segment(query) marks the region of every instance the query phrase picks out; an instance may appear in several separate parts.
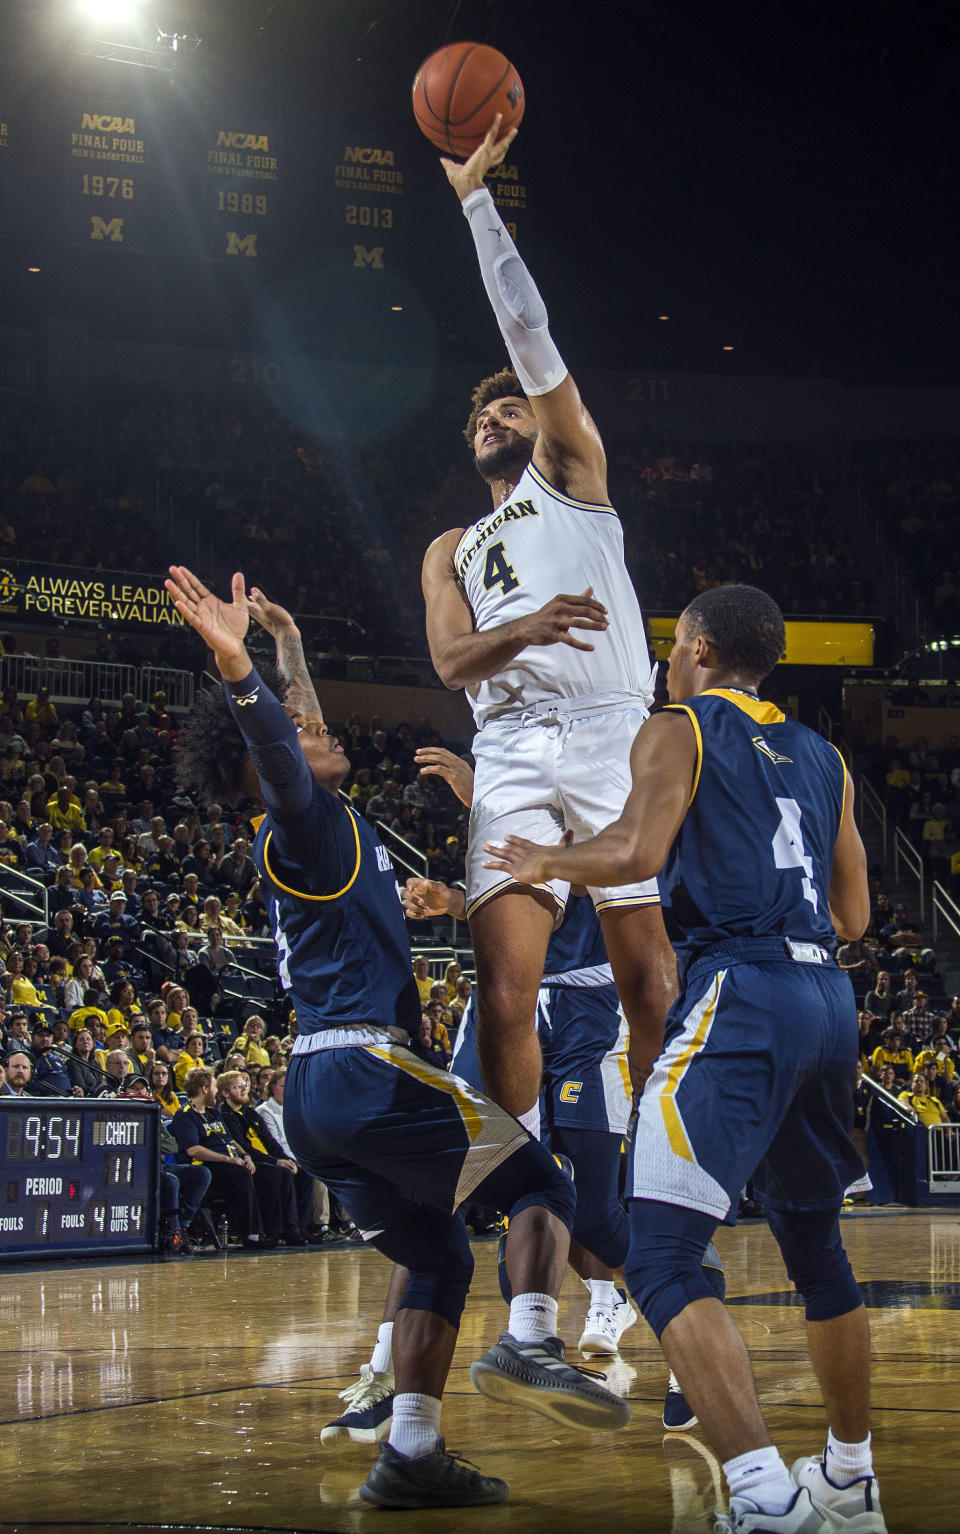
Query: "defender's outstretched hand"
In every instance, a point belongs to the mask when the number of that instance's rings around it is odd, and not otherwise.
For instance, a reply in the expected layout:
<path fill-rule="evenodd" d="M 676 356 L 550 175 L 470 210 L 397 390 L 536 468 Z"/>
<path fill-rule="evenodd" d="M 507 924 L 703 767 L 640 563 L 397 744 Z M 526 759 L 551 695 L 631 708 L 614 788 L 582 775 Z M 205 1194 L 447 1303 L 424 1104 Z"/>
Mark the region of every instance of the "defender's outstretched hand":
<path fill-rule="evenodd" d="M 470 193 L 483 187 L 485 175 L 503 160 L 518 131 L 515 127 L 499 138 L 502 115 L 497 113 L 483 142 L 473 153 L 465 163 L 460 163 L 447 157 L 441 157 L 441 163 L 451 185 L 462 203 Z"/>
<path fill-rule="evenodd" d="M 438 747 L 425 747 L 416 749 L 414 759 L 420 766 L 419 776 L 439 775 L 447 782 L 457 797 L 468 809 L 472 805 L 474 774 L 468 763 L 448 750 Z"/>
<path fill-rule="evenodd" d="M 230 603 L 221 602 L 187 567 L 171 566 L 169 576 L 164 583 L 182 617 L 193 628 L 215 653 L 220 671 L 246 658 L 244 642 L 249 624 L 249 613 L 244 577 L 239 571 L 232 578 L 232 599 Z M 249 668 L 248 663 L 245 671 L 235 679 L 239 681 Z"/>
<path fill-rule="evenodd" d="M 259 588 L 253 586 L 246 595 L 249 612 L 270 635 L 276 639 L 283 632 L 296 629 L 297 625 L 291 613 L 279 604 L 269 601 Z"/>

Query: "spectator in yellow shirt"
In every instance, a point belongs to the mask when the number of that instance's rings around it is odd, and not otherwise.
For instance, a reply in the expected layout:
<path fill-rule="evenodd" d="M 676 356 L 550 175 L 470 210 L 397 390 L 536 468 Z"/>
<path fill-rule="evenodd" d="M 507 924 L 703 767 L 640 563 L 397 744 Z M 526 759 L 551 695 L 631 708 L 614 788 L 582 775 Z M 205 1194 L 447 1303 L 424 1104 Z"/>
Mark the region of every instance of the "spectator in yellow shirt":
<path fill-rule="evenodd" d="M 187 1074 L 197 1066 L 203 1064 L 204 1036 L 198 1032 L 192 1032 L 185 1038 L 183 1050 L 174 1067 L 174 1078 L 177 1091 L 181 1092 L 185 1091 L 185 1082 Z"/>
<path fill-rule="evenodd" d="M 893 1067 L 896 1078 L 905 1082 L 914 1073 L 914 1061 L 912 1052 L 904 1046 L 902 1036 L 899 1031 L 891 1028 L 886 1030 L 881 1037 L 881 1044 L 874 1051 L 871 1057 L 871 1069 L 874 1076 L 879 1079 L 882 1067 L 887 1064 Z"/>
<path fill-rule="evenodd" d="M 56 832 L 67 830 L 77 834 L 83 834 L 86 829 L 86 823 L 79 804 L 67 788 L 60 788 L 47 804 L 48 821 Z"/>
<path fill-rule="evenodd" d="M 257 1015 L 252 1015 L 246 1021 L 243 1032 L 235 1041 L 235 1049 L 241 1052 L 249 1066 L 269 1066 L 271 1062 L 269 1054 L 261 1042 L 264 1030 L 263 1019 Z"/>
<path fill-rule="evenodd" d="M 421 1009 L 425 1008 L 430 999 L 431 988 L 433 983 L 430 976 L 428 959 L 421 955 L 413 959 L 413 972 L 417 985 L 420 999 Z"/>
<path fill-rule="evenodd" d="M 898 1100 L 913 1109 L 923 1127 L 949 1122 L 941 1101 L 930 1093 L 926 1076 L 920 1071 L 913 1076 L 910 1090 L 899 1093 Z"/>
<path fill-rule="evenodd" d="M 54 729 L 59 722 L 59 717 L 55 708 L 50 701 L 49 690 L 42 687 L 38 691 L 35 699 L 28 703 L 24 712 L 24 717 L 27 724 L 35 723 L 42 729 Z"/>
<path fill-rule="evenodd" d="M 114 832 L 111 826 L 103 826 L 100 831 L 98 845 L 91 849 L 88 855 L 88 860 L 98 873 L 105 859 L 115 853 L 114 844 Z"/>

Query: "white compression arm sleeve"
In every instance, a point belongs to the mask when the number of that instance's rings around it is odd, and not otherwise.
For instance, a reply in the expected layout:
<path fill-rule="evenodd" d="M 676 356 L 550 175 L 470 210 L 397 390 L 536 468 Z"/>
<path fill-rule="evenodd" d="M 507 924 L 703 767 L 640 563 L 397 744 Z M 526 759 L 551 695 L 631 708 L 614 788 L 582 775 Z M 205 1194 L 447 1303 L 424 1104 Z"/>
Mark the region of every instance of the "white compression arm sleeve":
<path fill-rule="evenodd" d="M 482 188 L 469 194 L 462 204 L 476 246 L 483 281 L 516 373 L 526 395 L 535 396 L 547 393 L 562 383 L 568 371 L 549 333 L 547 310 L 533 280 L 501 220 L 489 191 Z"/>

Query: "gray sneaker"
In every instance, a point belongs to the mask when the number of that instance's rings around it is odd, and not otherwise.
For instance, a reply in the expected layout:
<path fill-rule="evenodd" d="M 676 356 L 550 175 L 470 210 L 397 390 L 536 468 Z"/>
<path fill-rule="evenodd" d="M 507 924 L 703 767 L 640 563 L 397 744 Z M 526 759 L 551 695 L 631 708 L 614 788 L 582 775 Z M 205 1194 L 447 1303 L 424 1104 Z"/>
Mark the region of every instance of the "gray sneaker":
<path fill-rule="evenodd" d="M 555 1336 L 540 1342 L 519 1343 L 508 1331 L 500 1336 L 497 1344 L 470 1367 L 471 1381 L 479 1392 L 497 1401 L 526 1406 L 568 1427 L 590 1431 L 619 1428 L 630 1422 L 631 1410 L 625 1401 L 596 1382 L 604 1376 L 566 1364 L 563 1342 Z"/>
<path fill-rule="evenodd" d="M 456 1454 L 446 1453 L 444 1439 L 439 1437 L 434 1452 L 418 1458 L 410 1458 L 399 1453 L 388 1443 L 381 1444 L 379 1455 L 358 1494 L 365 1502 L 388 1508 L 407 1509 L 498 1504 L 505 1501 L 510 1493 L 506 1481 L 485 1476 Z"/>

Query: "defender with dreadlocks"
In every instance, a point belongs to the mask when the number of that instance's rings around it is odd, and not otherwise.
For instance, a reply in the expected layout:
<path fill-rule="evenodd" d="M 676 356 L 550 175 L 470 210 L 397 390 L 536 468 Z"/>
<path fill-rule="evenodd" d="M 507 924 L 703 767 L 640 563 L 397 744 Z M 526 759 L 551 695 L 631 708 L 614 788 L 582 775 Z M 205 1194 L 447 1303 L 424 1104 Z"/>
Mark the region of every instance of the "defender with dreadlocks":
<path fill-rule="evenodd" d="M 490 488 L 493 509 L 470 526 L 451 529 L 430 545 L 422 568 L 429 644 L 436 671 L 448 688 L 466 687 L 476 717 L 476 779 L 467 863 L 467 909 L 477 971 L 479 1056 L 487 1091 L 537 1133 L 541 1059 L 534 1020 L 548 939 L 569 892 L 562 879 L 529 886 L 484 866 L 483 844 L 513 834 L 538 842 L 593 835 L 619 815 L 630 789 L 630 748 L 652 702 L 653 674 L 638 601 L 624 563 L 622 529 L 608 498 L 604 444 L 549 333 L 545 305 L 484 185 L 484 176 L 502 160 L 514 134 L 498 139 L 499 117 L 482 145 L 465 164 L 442 161 L 471 229 L 485 287 L 513 365 L 477 386 L 465 434 L 479 472 Z M 655 879 L 628 886 L 591 888 L 618 992 L 630 1026 L 630 1070 L 638 1091 L 660 1049 L 665 1016 L 676 991 L 676 965 L 665 935 Z"/>
<path fill-rule="evenodd" d="M 188 569 L 173 566 L 166 584 L 181 615 L 212 648 L 224 687 L 202 698 L 180 735 L 179 775 L 206 799 L 229 803 L 245 792 L 261 799 L 266 813 L 257 825 L 254 853 L 280 955 L 279 974 L 295 999 L 298 1028 L 285 1088 L 284 1127 L 297 1163 L 337 1193 L 368 1241 L 410 1273 L 392 1337 L 396 1387 L 390 1435 L 359 1494 L 378 1505 L 413 1508 L 501 1502 L 509 1488 L 447 1454 L 438 1431 L 441 1398 L 474 1265 L 464 1225 L 454 1212 L 468 1198 L 511 1213 L 507 1260 L 512 1288 L 509 1329 L 470 1371 L 477 1389 L 496 1400 L 528 1405 L 569 1426 L 592 1430 L 623 1425 L 631 1415 L 626 1404 L 564 1361 L 563 1345 L 553 1333 L 576 1201 L 573 1186 L 542 1147 L 508 1114 L 455 1077 L 426 1063 L 408 1047 L 419 1023 L 420 1006 L 394 869 L 375 831 L 337 795 L 350 763 L 317 712 L 289 715 L 263 676 L 254 669 L 244 644 L 250 613 L 243 575 L 234 575 L 231 603 L 220 602 Z"/>

